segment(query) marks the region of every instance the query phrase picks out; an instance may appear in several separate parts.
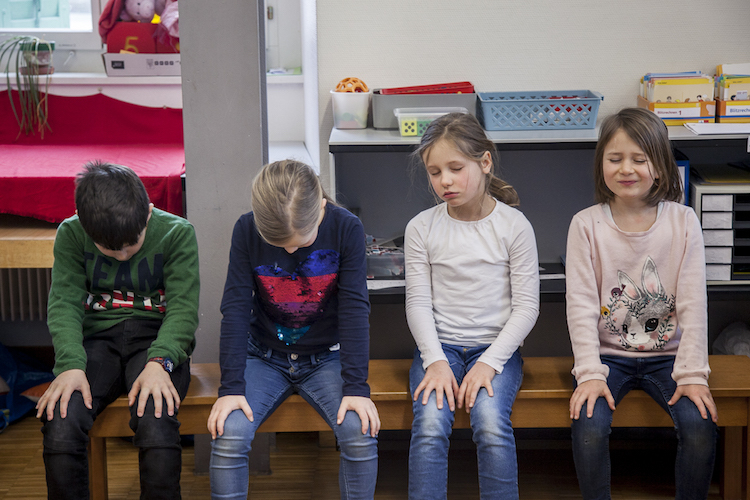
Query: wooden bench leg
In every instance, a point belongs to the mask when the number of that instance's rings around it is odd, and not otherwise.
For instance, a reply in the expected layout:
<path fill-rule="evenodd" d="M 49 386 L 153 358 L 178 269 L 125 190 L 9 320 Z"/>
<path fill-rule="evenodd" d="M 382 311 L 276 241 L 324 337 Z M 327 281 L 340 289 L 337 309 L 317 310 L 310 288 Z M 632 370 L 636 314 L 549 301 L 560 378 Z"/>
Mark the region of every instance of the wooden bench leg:
<path fill-rule="evenodd" d="M 91 437 L 89 447 L 89 485 L 91 500 L 108 500 L 108 495 L 107 465 L 106 448 L 106 438 L 100 437 Z"/>
<path fill-rule="evenodd" d="M 743 427 L 725 427 L 722 434 L 723 442 L 723 463 L 721 483 L 721 495 L 724 500 L 738 500 L 742 498 L 743 454 Z"/>

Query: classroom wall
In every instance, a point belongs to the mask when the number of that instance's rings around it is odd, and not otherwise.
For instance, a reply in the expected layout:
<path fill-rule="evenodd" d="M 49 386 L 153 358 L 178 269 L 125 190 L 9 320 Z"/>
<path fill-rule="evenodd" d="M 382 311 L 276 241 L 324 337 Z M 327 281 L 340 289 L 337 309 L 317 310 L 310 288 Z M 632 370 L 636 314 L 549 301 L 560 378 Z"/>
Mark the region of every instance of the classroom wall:
<path fill-rule="evenodd" d="M 321 173 L 328 180 L 328 140 L 333 123 L 329 92 L 342 77 L 359 77 L 372 88 L 470 80 L 478 91 L 555 90 L 592 89 L 605 95 L 599 114 L 600 118 L 622 107 L 635 105 L 639 77 L 648 72 L 663 71 L 700 70 L 712 74 L 717 64 L 750 61 L 750 3 L 746 0 L 668 0 L 657 2 L 649 0 L 597 1 L 581 0 L 483 0 L 317 0 Z"/>

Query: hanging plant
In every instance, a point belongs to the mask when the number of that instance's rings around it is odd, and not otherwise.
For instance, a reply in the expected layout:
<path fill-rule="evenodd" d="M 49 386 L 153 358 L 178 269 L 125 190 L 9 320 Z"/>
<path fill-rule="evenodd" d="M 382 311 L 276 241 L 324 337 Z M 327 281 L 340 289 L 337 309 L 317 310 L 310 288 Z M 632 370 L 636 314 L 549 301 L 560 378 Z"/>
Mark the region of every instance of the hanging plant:
<path fill-rule="evenodd" d="M 51 55 L 54 48 L 54 42 L 49 42 L 34 36 L 16 36 L 0 42 L 0 68 L 6 73 L 6 81 L 11 108 L 20 129 L 19 133 L 32 134 L 39 131 L 43 139 L 45 130 L 50 128 L 48 122 L 48 101 L 49 75 L 55 70 L 51 65 Z M 11 74 L 14 71 L 19 104 L 18 108 L 11 92 Z M 44 86 L 40 87 L 39 79 L 40 75 L 44 75 Z"/>

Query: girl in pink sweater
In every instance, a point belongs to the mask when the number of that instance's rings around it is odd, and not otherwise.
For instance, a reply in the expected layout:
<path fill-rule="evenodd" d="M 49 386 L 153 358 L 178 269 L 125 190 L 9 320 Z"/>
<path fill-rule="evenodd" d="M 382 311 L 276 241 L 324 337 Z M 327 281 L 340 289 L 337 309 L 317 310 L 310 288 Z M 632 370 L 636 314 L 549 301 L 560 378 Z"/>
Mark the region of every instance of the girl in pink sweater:
<path fill-rule="evenodd" d="M 583 499 L 610 499 L 609 437 L 613 411 L 624 396 L 633 388 L 643 389 L 671 415 L 677 431 L 678 447 L 675 467 L 677 499 L 706 499 L 711 479 L 715 455 L 717 410 L 708 387 L 707 312 L 704 246 L 700 224 L 692 209 L 680 204 L 682 185 L 664 123 L 652 112 L 639 108 L 627 108 L 603 121 L 596 150 L 594 174 L 597 204 L 574 215 L 569 230 L 566 255 L 567 319 L 575 361 L 576 388 L 570 402 L 574 459 Z"/>

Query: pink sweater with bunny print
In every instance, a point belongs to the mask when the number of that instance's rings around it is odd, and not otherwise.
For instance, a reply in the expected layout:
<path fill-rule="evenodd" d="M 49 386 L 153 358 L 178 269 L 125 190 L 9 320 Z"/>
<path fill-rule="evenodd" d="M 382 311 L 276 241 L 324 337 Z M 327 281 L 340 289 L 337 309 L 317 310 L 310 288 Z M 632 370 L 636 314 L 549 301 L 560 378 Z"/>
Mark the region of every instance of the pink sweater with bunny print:
<path fill-rule="evenodd" d="M 568 234 L 566 260 L 566 287 L 567 319 L 575 361 L 573 373 L 578 383 L 593 379 L 606 380 L 608 369 L 600 360 L 600 354 L 628 357 L 676 355 L 672 377 L 678 385 L 693 384 L 707 385 L 709 372 L 707 345 L 707 297 L 705 277 L 705 253 L 701 227 L 693 209 L 671 202 L 662 202 L 656 221 L 649 230 L 642 232 L 625 232 L 619 229 L 612 219 L 607 206 L 597 204 L 574 215 Z"/>

